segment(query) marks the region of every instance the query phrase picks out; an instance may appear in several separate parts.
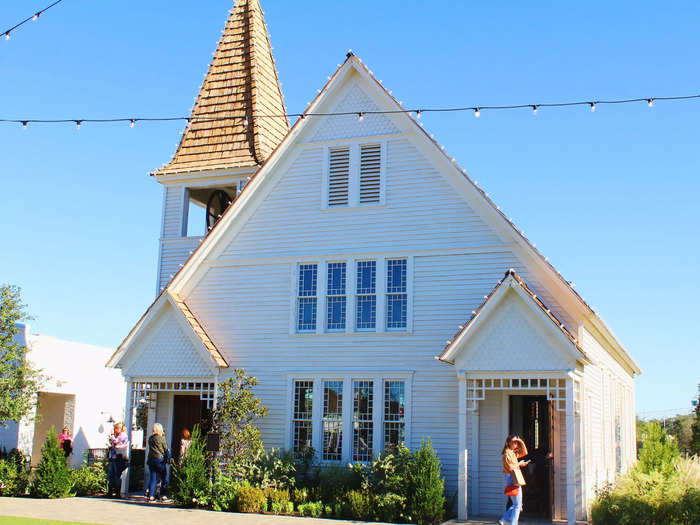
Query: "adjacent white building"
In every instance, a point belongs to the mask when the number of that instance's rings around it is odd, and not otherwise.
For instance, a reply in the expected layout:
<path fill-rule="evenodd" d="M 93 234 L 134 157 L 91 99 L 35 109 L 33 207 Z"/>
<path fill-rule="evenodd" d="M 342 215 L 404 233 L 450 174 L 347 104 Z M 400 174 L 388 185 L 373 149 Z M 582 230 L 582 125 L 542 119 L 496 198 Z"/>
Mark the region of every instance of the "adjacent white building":
<path fill-rule="evenodd" d="M 107 437 L 112 430 L 111 422 L 123 421 L 126 386 L 119 372 L 103 366 L 113 349 L 72 342 L 41 334 L 30 334 L 28 325 L 20 325 L 21 331 L 16 341 L 29 349 L 27 357 L 32 366 L 41 370 L 45 380 L 38 394 L 36 407 L 30 418 L 17 423 L 9 422 L 8 427 L 0 430 L 0 446 L 8 450 L 17 448 L 30 458 L 34 467 L 41 459 L 41 450 L 52 425 L 59 434 L 64 426 L 68 427 L 74 437 L 74 450 L 70 461 L 74 467 L 80 465 L 87 449 L 103 449 L 108 447 Z"/>
<path fill-rule="evenodd" d="M 145 401 L 150 405 L 149 420 L 162 422 L 173 444 L 182 428 L 195 424 L 215 402 L 217 386 L 237 367 L 260 379 L 256 393 L 270 410 L 260 426 L 266 447 L 314 447 L 321 462 L 367 460 L 400 441 L 413 448 L 429 436 L 441 459 L 448 492 L 458 491 L 458 515 L 500 515 L 504 506 L 500 451 L 507 433 L 519 433 L 537 454 L 554 453 L 552 463 L 540 458 L 528 472 L 525 513 L 570 522 L 586 518 L 593 492 L 635 461 L 634 376 L 641 371 L 607 326 L 476 184 L 399 104 L 355 55 L 349 55 L 294 126 L 288 130 L 283 100 L 258 0 L 236 1 L 174 160 L 153 174 L 164 190 L 157 298 L 108 362 L 121 371 L 129 385 L 127 412 Z M 205 236 L 192 235 L 192 210 L 205 206 L 211 228 Z"/>

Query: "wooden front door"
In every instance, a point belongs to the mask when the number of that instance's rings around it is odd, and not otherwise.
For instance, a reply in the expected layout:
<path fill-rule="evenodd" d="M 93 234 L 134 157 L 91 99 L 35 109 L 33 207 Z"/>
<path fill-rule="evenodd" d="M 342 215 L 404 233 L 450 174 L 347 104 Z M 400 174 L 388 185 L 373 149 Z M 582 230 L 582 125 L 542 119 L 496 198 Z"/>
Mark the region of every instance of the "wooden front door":
<path fill-rule="evenodd" d="M 546 457 L 552 451 L 550 437 L 550 406 L 545 396 L 528 396 L 512 395 L 510 399 L 510 433 L 519 435 L 524 441 L 528 449 L 528 458 L 532 462 L 522 470 L 527 484 L 523 491 L 523 514 L 527 516 L 545 518 L 551 518 L 552 483 L 551 479 L 552 461 Z"/>
<path fill-rule="evenodd" d="M 194 425 L 200 425 L 203 418 L 203 402 L 198 395 L 174 395 L 174 406 L 171 451 L 174 460 L 178 461 L 180 450 L 180 441 L 182 436 L 182 432 L 185 428 L 192 432 Z"/>

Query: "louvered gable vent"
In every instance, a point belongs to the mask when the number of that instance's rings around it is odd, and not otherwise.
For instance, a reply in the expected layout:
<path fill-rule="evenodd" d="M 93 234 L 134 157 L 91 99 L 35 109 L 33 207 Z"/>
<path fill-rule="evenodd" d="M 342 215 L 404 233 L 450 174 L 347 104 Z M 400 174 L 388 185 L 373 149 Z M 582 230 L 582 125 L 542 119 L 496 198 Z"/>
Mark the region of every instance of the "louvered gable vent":
<path fill-rule="evenodd" d="M 375 203 L 380 202 L 380 192 L 381 182 L 380 178 L 381 168 L 381 144 L 365 144 L 360 146 L 360 185 L 359 200 L 360 204 Z"/>
<path fill-rule="evenodd" d="M 329 163 L 328 207 L 348 205 L 349 184 L 350 162 L 350 147 L 330 148 Z"/>

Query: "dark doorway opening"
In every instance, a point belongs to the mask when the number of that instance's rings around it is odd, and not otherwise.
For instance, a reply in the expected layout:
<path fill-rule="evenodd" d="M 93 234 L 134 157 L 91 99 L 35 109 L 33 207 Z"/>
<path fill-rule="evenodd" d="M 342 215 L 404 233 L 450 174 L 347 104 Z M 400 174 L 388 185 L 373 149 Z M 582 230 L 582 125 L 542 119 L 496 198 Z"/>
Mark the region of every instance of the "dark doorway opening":
<path fill-rule="evenodd" d="M 202 401 L 198 395 L 174 395 L 173 429 L 171 445 L 171 451 L 174 461 L 178 461 L 180 454 L 180 444 L 183 430 L 187 428 L 191 433 L 195 425 L 199 425 L 203 436 L 211 429 L 211 410 L 207 408 L 206 401 Z"/>
<path fill-rule="evenodd" d="M 533 396 L 511 395 L 509 411 L 509 433 L 519 435 L 524 441 L 528 449 L 528 455 L 525 459 L 530 459 L 531 463 L 522 469 L 527 484 L 523 491 L 523 516 L 551 519 L 553 495 L 552 462 L 547 456 L 552 450 L 550 416 L 550 406 L 545 396 Z"/>

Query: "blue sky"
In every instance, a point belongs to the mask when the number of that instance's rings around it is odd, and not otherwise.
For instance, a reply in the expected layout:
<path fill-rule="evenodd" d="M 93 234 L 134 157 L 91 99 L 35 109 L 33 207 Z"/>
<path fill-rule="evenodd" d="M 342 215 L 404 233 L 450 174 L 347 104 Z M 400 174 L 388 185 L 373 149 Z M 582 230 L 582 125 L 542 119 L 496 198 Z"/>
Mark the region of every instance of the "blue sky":
<path fill-rule="evenodd" d="M 700 378 L 700 360 L 697 340 L 699 233 L 697 198 L 700 193 L 700 101 L 598 107 L 595 113 L 583 108 L 487 112 L 478 119 L 469 114 L 423 114 L 424 126 L 493 198 L 607 322 L 645 371 L 637 382 L 637 409 L 649 417 L 688 407 Z M 407 107 L 483 105 L 700 93 L 698 61 L 700 4 L 693 2 L 613 2 L 559 3 L 411 1 L 306 1 L 262 0 L 289 112 L 302 112 L 351 48 Z M 154 298 L 162 190 L 148 173 L 172 157 L 182 126 L 178 123 L 139 123 L 135 126 L 84 124 L 79 132 L 74 125 L 0 125 L 1 234 L 0 281 L 20 285 L 34 319 L 33 330 L 67 339 L 115 347 Z M 233 2 L 169 0 L 98 2 L 67 0 L 0 42 L 0 116 L 6 118 L 80 118 L 188 115 Z M 0 5 L 0 31 L 51 2 L 28 0 Z"/>

